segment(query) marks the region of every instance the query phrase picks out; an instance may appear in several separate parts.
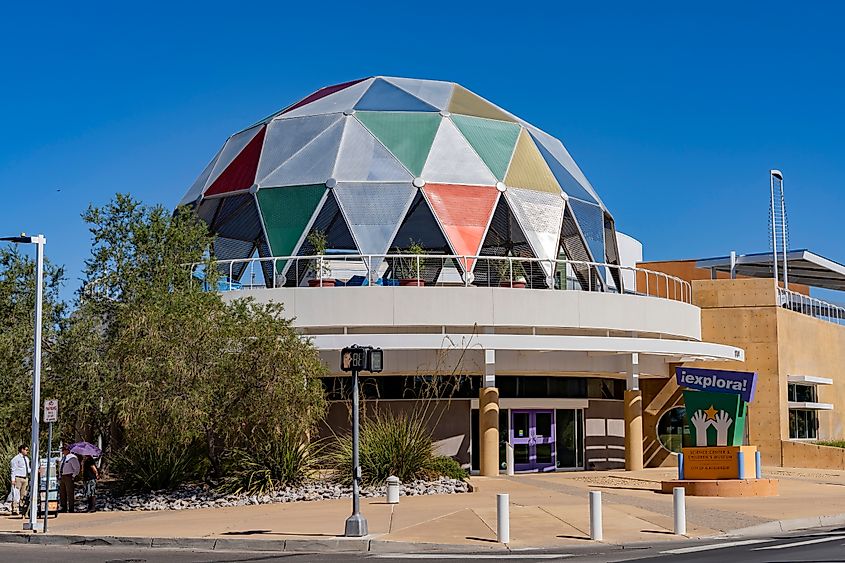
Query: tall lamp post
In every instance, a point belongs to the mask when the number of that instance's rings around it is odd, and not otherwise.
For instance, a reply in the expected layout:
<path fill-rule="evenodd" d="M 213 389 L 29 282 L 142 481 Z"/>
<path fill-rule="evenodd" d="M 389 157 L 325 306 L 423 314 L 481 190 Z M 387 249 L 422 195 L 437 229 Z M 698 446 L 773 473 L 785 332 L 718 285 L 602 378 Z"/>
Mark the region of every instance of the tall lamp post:
<path fill-rule="evenodd" d="M 22 234 L 17 237 L 0 237 L 0 241 L 10 242 L 18 244 L 34 244 L 36 248 L 36 293 L 34 339 L 31 421 L 30 468 L 31 468 L 29 484 L 30 495 L 29 520 L 24 524 L 23 529 L 36 531 L 42 528 L 38 521 L 39 483 L 39 440 L 40 426 L 39 422 L 40 408 L 41 345 L 42 333 L 43 287 L 43 271 L 44 249 L 47 239 L 43 235 L 31 236 Z"/>

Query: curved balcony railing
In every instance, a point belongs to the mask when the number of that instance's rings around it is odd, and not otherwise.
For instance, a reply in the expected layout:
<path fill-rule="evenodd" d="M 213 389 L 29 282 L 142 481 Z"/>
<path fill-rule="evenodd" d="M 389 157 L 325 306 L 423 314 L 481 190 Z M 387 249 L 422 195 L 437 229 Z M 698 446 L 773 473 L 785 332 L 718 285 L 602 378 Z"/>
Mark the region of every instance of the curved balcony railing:
<path fill-rule="evenodd" d="M 836 324 L 845 325 L 845 308 L 803 294 L 779 287 L 778 288 L 778 305 L 784 308 Z"/>
<path fill-rule="evenodd" d="M 227 291 L 282 287 L 315 286 L 430 286 L 498 287 L 613 292 L 644 295 L 691 303 L 691 286 L 687 281 L 664 273 L 640 268 L 586 261 L 487 256 L 390 254 L 386 255 L 328 254 L 307 256 L 292 256 L 223 260 L 213 262 L 221 278 L 216 289 Z M 204 264 L 191 264 L 192 274 L 199 279 L 206 279 L 202 271 Z"/>

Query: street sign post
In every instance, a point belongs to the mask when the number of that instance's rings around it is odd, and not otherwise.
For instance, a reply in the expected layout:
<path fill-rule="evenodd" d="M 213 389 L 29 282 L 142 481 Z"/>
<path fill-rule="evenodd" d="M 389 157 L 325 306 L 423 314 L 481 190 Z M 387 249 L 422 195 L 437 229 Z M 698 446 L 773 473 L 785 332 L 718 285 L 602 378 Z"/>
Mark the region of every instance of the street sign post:
<path fill-rule="evenodd" d="M 377 348 L 354 346 L 341 350 L 341 371 L 352 372 L 352 433 L 353 447 L 352 451 L 353 491 L 353 508 L 352 515 L 345 521 L 345 537 L 360 537 L 368 535 L 368 527 L 366 518 L 360 513 L 360 496 L 361 470 L 359 462 L 359 392 L 358 377 L 360 371 L 368 371 L 374 373 L 381 372 L 383 368 L 383 351 Z"/>
<path fill-rule="evenodd" d="M 52 439 L 53 423 L 58 421 L 59 405 L 57 399 L 46 399 L 44 402 L 44 421 L 48 423 L 48 442 L 46 472 L 46 485 L 44 493 L 45 495 L 43 532 L 46 533 L 48 524 L 49 508 L 50 482 L 51 453 L 52 449 Z M 35 497 L 32 502 L 36 503 L 41 500 Z"/>

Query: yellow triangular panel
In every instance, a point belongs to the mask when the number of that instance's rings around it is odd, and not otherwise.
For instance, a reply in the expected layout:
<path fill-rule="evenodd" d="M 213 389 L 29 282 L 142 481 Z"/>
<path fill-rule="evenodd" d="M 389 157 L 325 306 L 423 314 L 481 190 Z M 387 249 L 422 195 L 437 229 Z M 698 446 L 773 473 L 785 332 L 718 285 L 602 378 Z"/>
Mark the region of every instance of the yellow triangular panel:
<path fill-rule="evenodd" d="M 515 119 L 482 98 L 458 85 L 455 85 L 448 109 L 451 113 L 515 122 Z"/>
<path fill-rule="evenodd" d="M 561 189 L 549 167 L 526 130 L 522 128 L 505 180 L 505 185 L 553 193 L 560 193 Z"/>

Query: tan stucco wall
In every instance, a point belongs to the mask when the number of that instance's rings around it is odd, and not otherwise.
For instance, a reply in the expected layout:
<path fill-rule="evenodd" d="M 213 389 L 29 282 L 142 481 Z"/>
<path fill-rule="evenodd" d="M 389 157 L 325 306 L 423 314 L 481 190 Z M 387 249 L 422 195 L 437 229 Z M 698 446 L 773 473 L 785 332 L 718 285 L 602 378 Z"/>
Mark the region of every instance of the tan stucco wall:
<path fill-rule="evenodd" d="M 787 467 L 798 467 L 828 469 L 837 469 L 841 470 L 845 469 L 845 449 L 834 447 L 820 446 L 806 443 L 790 441 L 782 441 L 782 448 L 783 465 Z"/>

